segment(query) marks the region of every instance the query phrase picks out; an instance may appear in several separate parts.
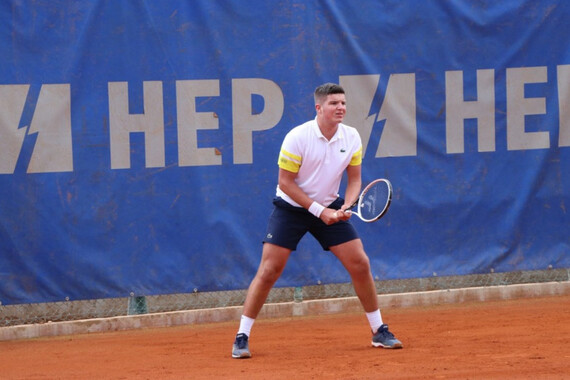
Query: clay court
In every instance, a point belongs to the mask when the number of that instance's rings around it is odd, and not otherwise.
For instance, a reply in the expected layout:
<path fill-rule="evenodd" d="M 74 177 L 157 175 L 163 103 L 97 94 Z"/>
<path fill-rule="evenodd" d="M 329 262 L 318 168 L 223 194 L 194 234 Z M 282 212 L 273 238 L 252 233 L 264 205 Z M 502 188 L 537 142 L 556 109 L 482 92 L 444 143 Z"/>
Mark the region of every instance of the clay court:
<path fill-rule="evenodd" d="M 0 342 L 0 366 L 2 379 L 299 379 L 537 379 L 562 379 L 570 377 L 570 294 L 533 298 L 407 307 L 383 309 L 383 318 L 406 347 L 401 350 L 374 349 L 370 346 L 367 322 L 362 312 L 319 316 L 259 319 L 253 329 L 250 344 L 253 358 L 245 360 L 235 360 L 230 357 L 231 344 L 237 328 L 237 321 L 155 329 L 148 329 Z"/>

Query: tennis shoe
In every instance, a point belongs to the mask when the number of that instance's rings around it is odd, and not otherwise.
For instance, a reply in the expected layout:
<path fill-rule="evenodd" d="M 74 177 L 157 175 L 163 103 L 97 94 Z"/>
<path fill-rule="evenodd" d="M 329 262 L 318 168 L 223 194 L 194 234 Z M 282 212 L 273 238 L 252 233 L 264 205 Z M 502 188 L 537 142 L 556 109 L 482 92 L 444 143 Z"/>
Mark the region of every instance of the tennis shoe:
<path fill-rule="evenodd" d="M 249 348 L 248 337 L 245 333 L 241 333 L 236 335 L 232 350 L 232 357 L 237 359 L 250 358 L 251 354 Z"/>
<path fill-rule="evenodd" d="M 372 345 L 375 347 L 380 347 L 384 348 L 393 349 L 403 348 L 402 343 L 397 339 L 395 337 L 388 329 L 388 325 L 383 324 L 373 336 L 372 339 Z"/>

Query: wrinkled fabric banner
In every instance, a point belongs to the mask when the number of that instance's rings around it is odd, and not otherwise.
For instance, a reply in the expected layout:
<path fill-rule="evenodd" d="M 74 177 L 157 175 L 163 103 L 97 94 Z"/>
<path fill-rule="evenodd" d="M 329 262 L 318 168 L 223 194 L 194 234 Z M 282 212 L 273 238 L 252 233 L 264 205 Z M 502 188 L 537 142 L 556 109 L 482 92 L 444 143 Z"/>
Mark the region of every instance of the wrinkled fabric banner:
<path fill-rule="evenodd" d="M 9 304 L 225 290 L 246 288 L 256 271 L 277 178 L 277 154 L 287 130 L 315 116 L 312 92 L 322 82 L 337 82 L 345 87 L 348 103 L 346 123 L 359 129 L 364 144 L 363 183 L 383 176 L 393 182 L 394 198 L 388 214 L 375 224 L 352 220 L 360 233 L 377 279 L 391 279 L 569 267 L 570 143 L 570 3 L 565 1 L 312 1 L 129 1 L 61 0 L 33 2 L 14 0 L 0 4 L 0 303 Z M 339 262 L 307 235 L 293 254 L 277 286 L 298 286 L 351 281 Z"/>

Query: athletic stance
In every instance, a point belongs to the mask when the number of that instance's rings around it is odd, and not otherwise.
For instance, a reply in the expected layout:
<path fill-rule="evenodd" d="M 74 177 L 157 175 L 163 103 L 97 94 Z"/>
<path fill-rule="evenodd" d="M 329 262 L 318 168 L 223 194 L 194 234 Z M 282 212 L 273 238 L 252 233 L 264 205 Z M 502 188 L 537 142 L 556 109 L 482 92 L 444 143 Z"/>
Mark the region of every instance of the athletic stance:
<path fill-rule="evenodd" d="M 346 102 L 343 88 L 336 84 L 327 83 L 317 87 L 314 93 L 316 118 L 292 129 L 284 139 L 278 159 L 279 171 L 274 209 L 269 219 L 266 235 L 263 241 L 262 258 L 257 272 L 248 289 L 238 332 L 233 345 L 232 358 L 251 358 L 248 342 L 252 326 L 271 289 L 281 274 L 290 255 L 306 232 L 310 232 L 318 241 L 324 250 L 329 250 L 339 259 L 350 275 L 356 293 L 365 311 L 372 330 L 372 346 L 387 348 L 402 348 L 402 343 L 388 330 L 388 326 L 383 323 L 378 304 L 377 295 L 369 261 L 357 232 L 348 221 L 351 212 L 344 212 L 359 196 L 361 184 L 362 143 L 357 130 L 342 123 L 346 110 Z M 338 196 L 342 176 L 346 170 L 347 176 L 346 201 Z"/>

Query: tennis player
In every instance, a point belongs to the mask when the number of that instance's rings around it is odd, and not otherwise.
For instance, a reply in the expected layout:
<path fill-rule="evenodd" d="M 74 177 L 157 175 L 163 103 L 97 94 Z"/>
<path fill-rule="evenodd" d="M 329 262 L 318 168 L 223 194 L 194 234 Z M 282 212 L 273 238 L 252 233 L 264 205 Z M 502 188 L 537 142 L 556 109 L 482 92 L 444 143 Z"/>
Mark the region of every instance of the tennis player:
<path fill-rule="evenodd" d="M 279 170 L 274 210 L 270 216 L 263 246 L 261 261 L 257 272 L 249 287 L 244 305 L 239 328 L 232 349 L 232 358 L 250 358 L 249 337 L 253 324 L 271 289 L 281 274 L 292 251 L 296 249 L 299 241 L 308 231 L 316 238 L 324 250 L 329 250 L 339 259 L 350 275 L 356 293 L 366 313 L 372 332 L 372 346 L 387 348 L 403 348 L 402 343 L 391 333 L 383 322 L 378 304 L 376 289 L 371 272 L 369 260 L 356 230 L 348 221 L 350 213 L 344 211 L 358 198 L 362 184 L 361 179 L 362 144 L 357 130 L 341 123 L 347 111 L 344 89 L 337 84 L 327 83 L 316 88 L 314 93 L 316 118 L 292 129 L 284 138 L 278 160 Z M 339 197 L 339 187 L 345 170 L 347 174 L 346 200 Z"/>

